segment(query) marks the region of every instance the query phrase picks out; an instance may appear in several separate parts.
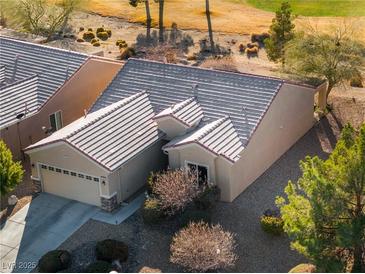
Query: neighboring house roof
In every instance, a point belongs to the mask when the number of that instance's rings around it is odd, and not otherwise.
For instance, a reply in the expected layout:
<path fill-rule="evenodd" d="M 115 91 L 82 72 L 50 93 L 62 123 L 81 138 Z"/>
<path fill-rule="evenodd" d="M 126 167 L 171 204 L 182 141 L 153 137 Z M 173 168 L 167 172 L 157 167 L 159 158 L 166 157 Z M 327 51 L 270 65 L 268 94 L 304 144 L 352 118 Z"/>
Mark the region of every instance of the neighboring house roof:
<path fill-rule="evenodd" d="M 31 150 L 46 145 L 62 141 L 67 143 L 98 163 L 110 171 L 114 170 L 154 143 L 162 137 L 162 133 L 158 130 L 156 122 L 153 121 L 154 112 L 147 93 L 141 92 L 87 115 L 79 119 L 65 127 L 57 131 L 48 137 L 28 147 L 26 150 Z"/>
<path fill-rule="evenodd" d="M 26 115 L 30 115 L 37 111 L 39 105 L 38 88 L 38 77 L 36 74 L 25 79 L 20 80 L 2 87 L 0 94 L 0 126 L 5 125 L 11 124 L 17 121 L 17 115 L 21 113 Z"/>
<path fill-rule="evenodd" d="M 145 90 L 149 92 L 151 102 L 156 113 L 160 112 L 175 104 L 180 103 L 195 95 L 204 113 L 204 121 L 212 121 L 228 115 L 243 144 L 246 145 L 250 137 L 269 107 L 275 96 L 283 84 L 282 80 L 268 77 L 220 71 L 189 66 L 185 66 L 131 58 L 125 64 L 108 87 L 98 99 L 90 110 L 92 112 L 132 95 Z"/>
<path fill-rule="evenodd" d="M 38 108 L 43 105 L 86 60 L 88 55 L 70 51 L 59 49 L 9 38 L 0 37 L 0 63 L 2 67 L 0 70 L 0 78 L 4 77 L 4 82 L 1 86 L 0 93 L 2 93 L 4 88 L 17 82 L 27 79 L 32 76 L 37 75 L 38 79 L 37 98 L 38 96 Z M 10 109 L 13 103 L 15 103 L 19 100 L 15 97 L 7 103 Z M 0 124 L 0 128 L 6 126 L 5 124 Z M 5 71 L 2 77 L 2 70 Z"/>
<path fill-rule="evenodd" d="M 188 127 L 192 127 L 193 126 L 201 120 L 203 116 L 203 112 L 200 105 L 195 98 L 196 97 L 192 97 L 184 101 L 173 105 L 162 111 L 156 115 L 155 115 L 154 119 L 159 119 L 167 117 L 171 117 L 177 120 L 183 124 Z"/>
<path fill-rule="evenodd" d="M 196 144 L 200 145 L 213 153 L 224 157 L 232 162 L 234 162 L 239 159 L 239 154 L 244 148 L 242 143 L 237 132 L 234 127 L 229 117 L 225 117 L 206 124 L 187 134 L 183 136 L 177 137 L 164 146 L 163 149 L 167 150 L 191 144 Z"/>
<path fill-rule="evenodd" d="M 4 65 L 1 65 L 0 68 L 0 87 L 1 85 L 5 80 L 5 69 L 6 69 Z"/>

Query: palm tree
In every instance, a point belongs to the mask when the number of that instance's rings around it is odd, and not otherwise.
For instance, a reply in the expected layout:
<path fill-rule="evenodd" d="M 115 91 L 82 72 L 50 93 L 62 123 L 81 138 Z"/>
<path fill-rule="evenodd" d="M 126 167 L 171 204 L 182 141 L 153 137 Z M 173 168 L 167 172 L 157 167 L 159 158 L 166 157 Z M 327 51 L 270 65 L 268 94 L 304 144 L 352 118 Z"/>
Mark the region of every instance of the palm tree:
<path fill-rule="evenodd" d="M 210 39 L 211 51 L 213 54 L 215 51 L 215 49 L 213 37 L 213 33 L 211 21 L 210 12 L 210 5 L 209 0 L 205 0 L 206 8 L 206 14 L 208 26 L 209 38 Z"/>
<path fill-rule="evenodd" d="M 151 38 L 151 26 L 152 20 L 150 10 L 149 0 L 129 0 L 129 4 L 134 7 L 136 7 L 139 5 L 137 4 L 143 3 L 145 4 L 146 16 L 146 26 L 147 30 L 146 35 L 146 41 L 149 42 Z"/>

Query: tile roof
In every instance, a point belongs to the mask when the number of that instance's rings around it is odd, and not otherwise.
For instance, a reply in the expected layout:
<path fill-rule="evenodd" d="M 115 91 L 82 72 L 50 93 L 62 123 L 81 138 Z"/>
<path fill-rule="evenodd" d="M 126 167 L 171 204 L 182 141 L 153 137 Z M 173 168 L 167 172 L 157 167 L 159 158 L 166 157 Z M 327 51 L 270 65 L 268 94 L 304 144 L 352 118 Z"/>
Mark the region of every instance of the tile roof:
<path fill-rule="evenodd" d="M 191 127 L 197 124 L 203 117 L 203 112 L 200 105 L 195 98 L 196 97 L 191 97 L 191 98 L 175 104 L 155 115 L 154 119 L 159 119 L 165 117 L 169 117 L 169 116 L 179 121 L 188 127 Z"/>
<path fill-rule="evenodd" d="M 141 92 L 87 115 L 79 119 L 42 140 L 28 147 L 26 150 L 30 150 L 44 145 L 60 141 L 66 142 L 109 170 L 114 170 L 160 139 L 163 134 L 158 130 L 156 122 L 152 119 L 155 114 L 149 99 L 149 95 L 145 92 Z"/>
<path fill-rule="evenodd" d="M 0 86 L 5 80 L 5 71 L 6 67 L 3 65 L 1 65 L 0 68 Z"/>
<path fill-rule="evenodd" d="M 144 90 L 149 92 L 152 105 L 156 113 L 160 112 L 195 95 L 204 113 L 204 120 L 214 120 L 229 116 L 232 123 L 237 132 L 242 143 L 246 145 L 254 130 L 262 118 L 283 83 L 281 79 L 237 73 L 226 72 L 172 64 L 167 64 L 151 61 L 132 58 L 128 60 L 108 87 L 95 103 L 90 111 L 95 111 L 136 93 Z"/>
<path fill-rule="evenodd" d="M 37 88 L 39 107 L 43 105 L 87 59 L 88 55 L 31 43 L 0 36 L 0 65 L 5 68 L 5 80 L 6 84 L 11 84 L 18 81 L 26 79 L 34 75 L 38 75 L 38 90 Z M 17 100 L 12 100 L 10 103 Z M 2 92 L 2 87 L 0 92 Z"/>
<path fill-rule="evenodd" d="M 2 87 L 0 93 L 0 129 L 15 122 L 19 119 L 15 118 L 19 114 L 23 113 L 25 116 L 30 115 L 36 112 L 38 108 L 39 104 L 38 92 L 38 75 L 34 75 L 27 78 Z"/>
<path fill-rule="evenodd" d="M 244 147 L 229 117 L 225 117 L 206 124 L 187 134 L 183 136 L 177 137 L 166 144 L 163 148 L 167 150 L 186 145 L 194 143 L 200 145 L 213 153 L 224 157 L 232 162 L 236 162 L 239 158 L 239 154 L 244 148 Z"/>

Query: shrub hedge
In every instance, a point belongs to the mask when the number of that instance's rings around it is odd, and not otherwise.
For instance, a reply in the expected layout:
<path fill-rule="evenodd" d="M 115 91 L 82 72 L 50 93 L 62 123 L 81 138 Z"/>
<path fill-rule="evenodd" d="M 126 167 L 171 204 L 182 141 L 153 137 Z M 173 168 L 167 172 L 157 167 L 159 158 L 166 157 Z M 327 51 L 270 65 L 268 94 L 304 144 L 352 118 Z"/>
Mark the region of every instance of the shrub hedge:
<path fill-rule="evenodd" d="M 219 202 L 221 192 L 219 188 L 216 186 L 211 186 L 213 187 L 209 187 L 197 197 L 194 201 L 194 203 L 197 209 L 201 210 L 205 210 L 212 209 L 215 205 L 218 200 Z"/>
<path fill-rule="evenodd" d="M 160 208 L 160 204 L 157 198 L 148 198 L 144 203 L 144 205 L 142 211 L 142 216 L 145 224 L 155 224 L 160 222 L 163 217 L 163 213 L 161 209 Z"/>
<path fill-rule="evenodd" d="M 83 34 L 83 39 L 87 41 L 89 41 L 95 38 L 95 34 L 91 31 L 88 31 Z"/>
<path fill-rule="evenodd" d="M 99 261 L 95 261 L 97 262 L 92 263 L 86 267 L 85 272 L 88 273 L 108 273 L 113 270 L 112 269 L 111 265 L 109 262 L 97 260 Z"/>
<path fill-rule="evenodd" d="M 275 235 L 279 235 L 283 233 L 283 227 L 284 223 L 280 215 L 280 212 L 275 210 L 266 210 L 261 218 L 260 222 L 261 224 L 262 229 L 266 232 Z"/>
<path fill-rule="evenodd" d="M 70 266 L 71 262 L 71 255 L 68 251 L 64 250 L 54 250 L 48 252 L 40 258 L 40 259 L 38 263 L 38 268 L 39 272 L 44 273 L 53 273 L 66 269 Z"/>
<path fill-rule="evenodd" d="M 97 37 L 100 38 L 100 39 L 105 41 L 106 40 L 110 37 L 109 36 L 107 32 L 103 31 L 104 32 L 97 32 Z"/>

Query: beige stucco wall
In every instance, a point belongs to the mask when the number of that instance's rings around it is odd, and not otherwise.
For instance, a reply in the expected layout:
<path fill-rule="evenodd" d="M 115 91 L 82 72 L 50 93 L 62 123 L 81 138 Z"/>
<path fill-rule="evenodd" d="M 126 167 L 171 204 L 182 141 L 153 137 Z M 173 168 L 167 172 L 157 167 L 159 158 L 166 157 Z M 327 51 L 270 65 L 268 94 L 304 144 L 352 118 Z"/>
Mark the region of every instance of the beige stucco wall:
<path fill-rule="evenodd" d="M 252 183 L 281 156 L 301 137 L 313 126 L 314 122 L 313 114 L 314 98 L 314 90 L 309 88 L 288 84 L 284 84 L 257 129 L 254 133 L 248 145 L 241 154 L 241 158 L 231 169 L 231 201 L 235 198 L 246 188 Z"/>
<path fill-rule="evenodd" d="M 80 152 L 73 148 L 63 142 L 59 142 L 49 146 L 45 149 L 37 149 L 28 152 L 30 157 L 31 169 L 31 174 L 32 176 L 41 180 L 44 191 L 68 198 L 77 200 L 96 205 L 100 205 L 100 195 L 108 196 L 109 194 L 108 184 L 95 183 L 99 188 L 91 187 L 84 182 L 76 184 L 75 182 L 81 182 L 77 178 L 67 175 L 61 175 L 54 172 L 45 174 L 38 164 L 45 164 L 72 171 L 83 173 L 95 177 L 108 176 L 109 172 L 101 167 L 92 160 L 88 158 Z M 96 189 L 98 193 L 94 193 Z"/>
<path fill-rule="evenodd" d="M 186 133 L 187 129 L 187 128 L 175 119 L 171 117 L 162 117 L 164 118 L 156 119 L 156 121 L 160 130 L 162 130 L 166 135 L 166 139 L 169 140 L 173 139 L 174 137 L 182 135 Z"/>
<path fill-rule="evenodd" d="M 99 95 L 107 86 L 122 66 L 121 62 L 95 57 L 89 59 L 70 78 L 41 108 L 37 113 L 24 119 L 19 122 L 19 133 L 21 140 L 19 143 L 18 130 L 16 123 L 0 131 L 0 136 L 12 151 L 15 159 L 21 159 L 20 144 L 22 149 L 46 137 L 42 127 L 50 128 L 49 115 L 61 109 L 62 113 L 63 127 L 84 115 L 84 109 L 89 109 Z"/>
<path fill-rule="evenodd" d="M 209 182 L 217 185 L 221 190 L 221 201 L 229 201 L 230 199 L 231 188 L 230 183 L 230 171 L 231 165 L 228 161 L 221 157 L 213 154 L 200 146 L 196 144 L 193 144 L 188 146 L 178 148 L 168 151 L 169 161 L 169 165 L 172 169 L 181 168 L 185 168 L 186 162 L 187 161 L 208 167 L 209 177 Z"/>
<path fill-rule="evenodd" d="M 118 192 L 118 202 L 123 201 L 128 198 L 145 185 L 148 177 L 152 171 L 157 171 L 167 168 L 167 156 L 163 153 L 161 148 L 165 142 L 164 141 L 160 141 L 147 149 L 129 161 L 120 168 L 115 171 L 108 176 L 109 187 L 110 187 L 109 191 L 111 196 L 114 192 Z"/>

